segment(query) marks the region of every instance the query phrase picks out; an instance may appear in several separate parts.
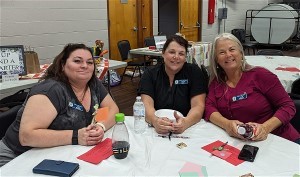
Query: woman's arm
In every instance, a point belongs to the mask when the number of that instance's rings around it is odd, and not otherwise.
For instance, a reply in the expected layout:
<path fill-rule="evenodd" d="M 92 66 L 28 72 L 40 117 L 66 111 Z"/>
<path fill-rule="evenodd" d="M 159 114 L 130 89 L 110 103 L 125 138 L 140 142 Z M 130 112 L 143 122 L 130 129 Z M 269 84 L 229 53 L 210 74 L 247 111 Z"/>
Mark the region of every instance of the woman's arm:
<path fill-rule="evenodd" d="M 239 124 L 243 124 L 243 123 L 237 120 L 228 120 L 226 117 L 222 116 L 218 110 L 216 96 L 215 97 L 217 89 L 219 89 L 223 90 L 223 89 L 215 80 L 210 84 L 209 88 L 209 92 L 205 102 L 205 116 L 204 116 L 207 121 L 209 121 L 223 129 L 231 136 L 233 136 L 239 138 L 243 138 L 237 132 L 237 125 Z"/>
<path fill-rule="evenodd" d="M 266 121 L 262 124 L 260 124 L 252 122 L 246 123 L 256 128 L 255 134 L 253 138 L 251 139 L 254 141 L 258 141 L 267 139 L 268 134 L 278 127 L 282 125 L 282 122 L 276 117 L 272 117 Z"/>
<path fill-rule="evenodd" d="M 146 117 L 146 122 L 147 122 L 152 125 L 153 125 L 157 133 L 167 133 L 173 129 L 172 124 L 172 122 L 166 119 L 162 119 L 155 116 L 155 111 L 156 111 L 154 107 L 154 101 L 150 96 L 145 94 L 141 94 L 141 97 L 145 107 Z"/>
<path fill-rule="evenodd" d="M 199 94 L 201 95 L 197 95 L 191 98 L 191 108 L 185 118 L 177 118 L 177 123 L 174 124 L 174 133 L 183 133 L 186 129 L 200 121 L 203 116 L 204 109 L 205 105 L 205 100 L 206 94 Z"/>
<path fill-rule="evenodd" d="M 55 108 L 51 102 L 46 96 L 42 95 L 34 95 L 29 98 L 26 104 L 21 120 L 19 134 L 19 138 L 21 145 L 25 146 L 38 147 L 50 147 L 64 145 L 71 144 L 72 136 L 72 130 L 52 130 L 48 129 L 49 126 L 56 117 L 57 116 L 57 112 Z"/>
<path fill-rule="evenodd" d="M 238 134 L 237 129 L 237 125 L 242 124 L 244 124 L 243 123 L 237 120 L 229 120 L 221 115 L 219 112 L 213 112 L 210 116 L 209 118 L 210 122 L 211 122 L 216 125 L 223 129 L 231 136 L 236 137 L 241 139 L 245 139 L 240 135 Z"/>
<path fill-rule="evenodd" d="M 277 76 L 269 71 L 265 69 L 261 69 L 261 70 L 257 72 L 257 77 L 261 78 L 257 81 L 257 83 L 259 88 L 263 94 L 270 102 L 275 111 L 275 113 L 271 118 L 276 119 L 276 118 L 280 120 L 283 125 L 288 124 L 293 117 L 296 111 L 294 103 L 287 93 L 284 89 Z M 273 124 L 269 122 L 264 125 L 269 127 L 266 129 L 268 129 L 272 131 L 282 124 Z"/>
<path fill-rule="evenodd" d="M 266 139 L 269 133 L 281 126 L 286 124 L 290 122 L 294 115 L 296 110 L 293 102 L 287 93 L 284 89 L 277 76 L 271 72 L 263 68 L 258 68 L 257 75 L 257 86 L 261 91 L 266 98 L 270 101 L 275 112 L 274 115 L 267 120 L 263 124 L 259 124 L 252 122 L 248 123 L 256 127 L 256 133 L 252 140 L 262 140 Z"/>

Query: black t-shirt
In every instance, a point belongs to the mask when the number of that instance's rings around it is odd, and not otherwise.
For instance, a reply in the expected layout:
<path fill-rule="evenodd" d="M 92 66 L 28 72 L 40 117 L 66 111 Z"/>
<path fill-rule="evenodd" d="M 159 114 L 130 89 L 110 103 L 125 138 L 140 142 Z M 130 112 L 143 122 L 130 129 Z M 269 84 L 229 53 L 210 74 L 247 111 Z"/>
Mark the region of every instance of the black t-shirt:
<path fill-rule="evenodd" d="M 72 130 L 79 129 L 85 127 L 91 123 L 92 119 L 92 115 L 94 111 L 94 105 L 97 104 L 100 106 L 100 104 L 106 96 L 108 94 L 105 88 L 97 78 L 93 84 L 89 85 L 91 93 L 91 104 L 90 111 L 86 112 L 85 108 L 83 106 L 78 100 L 70 86 L 64 83 L 50 79 L 46 79 L 48 80 L 43 81 L 35 86 L 30 90 L 28 98 L 34 95 L 41 94 L 47 96 L 55 108 L 57 112 L 57 116 L 49 126 L 48 129 L 57 130 Z M 26 147 L 21 145 L 19 141 L 19 131 L 21 118 L 27 101 L 27 99 L 19 111 L 15 120 L 8 129 L 5 135 L 2 140 L 17 155 L 22 153 L 30 149 L 32 147 Z M 37 109 L 32 111 L 38 111 Z"/>
<path fill-rule="evenodd" d="M 163 64 L 154 67 L 145 71 L 141 79 L 139 89 L 139 94 L 145 94 L 150 96 L 154 101 L 154 107 L 156 110 L 161 109 L 173 109 L 181 112 L 185 117 L 191 108 L 191 97 L 204 93 L 206 93 L 207 89 L 205 85 L 204 77 L 202 72 L 200 68 L 195 64 L 185 63 L 182 69 L 176 74 L 173 82 L 172 87 L 170 87 L 169 78 L 165 70 L 165 65 Z"/>

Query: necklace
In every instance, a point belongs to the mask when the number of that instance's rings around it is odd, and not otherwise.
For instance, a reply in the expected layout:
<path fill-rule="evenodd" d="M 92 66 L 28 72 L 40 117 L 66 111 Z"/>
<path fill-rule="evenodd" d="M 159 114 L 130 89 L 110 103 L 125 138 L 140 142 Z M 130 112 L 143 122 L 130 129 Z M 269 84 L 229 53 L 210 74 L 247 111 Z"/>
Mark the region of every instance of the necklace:
<path fill-rule="evenodd" d="M 81 96 L 80 100 L 78 97 L 79 102 L 82 103 L 88 90 L 88 86 L 87 85 L 81 95 Z"/>

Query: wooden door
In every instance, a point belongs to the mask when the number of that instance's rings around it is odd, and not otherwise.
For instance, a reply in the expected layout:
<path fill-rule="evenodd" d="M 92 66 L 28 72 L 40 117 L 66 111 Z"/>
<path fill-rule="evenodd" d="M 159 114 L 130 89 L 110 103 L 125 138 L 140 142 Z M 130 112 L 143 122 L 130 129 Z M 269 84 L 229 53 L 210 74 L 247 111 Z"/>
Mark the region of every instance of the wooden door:
<path fill-rule="evenodd" d="M 153 35 L 153 17 L 152 0 L 139 0 L 140 3 L 141 1 L 139 8 L 138 7 L 140 13 L 138 23 L 139 21 L 139 29 L 141 29 L 138 33 L 139 36 L 137 37 L 139 38 L 138 45 L 139 47 L 143 47 L 144 45 L 144 40 L 145 38 Z"/>
<path fill-rule="evenodd" d="M 152 35 L 152 0 L 129 0 L 125 1 L 117 0 L 107 0 L 108 6 L 108 11 L 109 27 L 108 25 L 109 33 L 109 40 L 110 58 L 116 60 L 121 60 L 117 45 L 117 42 L 124 39 L 129 40 L 130 44 L 131 44 L 131 48 L 143 47 L 144 36 L 148 36 Z"/>
<path fill-rule="evenodd" d="M 200 36 L 201 26 L 200 27 L 201 21 L 201 15 L 200 17 L 201 11 L 200 0 L 179 0 L 179 30 L 181 34 L 185 35 L 186 39 L 190 41 L 199 41 L 201 40 Z"/>
<path fill-rule="evenodd" d="M 121 60 L 117 45 L 118 41 L 123 40 L 129 40 L 130 43 L 132 48 L 136 48 L 137 46 L 138 27 L 137 20 L 137 7 L 136 1 L 138 0 L 128 0 L 127 3 L 123 3 L 122 4 L 120 0 L 108 0 L 108 11 L 109 27 L 108 25 L 109 31 L 109 40 L 110 58 L 116 60 Z"/>

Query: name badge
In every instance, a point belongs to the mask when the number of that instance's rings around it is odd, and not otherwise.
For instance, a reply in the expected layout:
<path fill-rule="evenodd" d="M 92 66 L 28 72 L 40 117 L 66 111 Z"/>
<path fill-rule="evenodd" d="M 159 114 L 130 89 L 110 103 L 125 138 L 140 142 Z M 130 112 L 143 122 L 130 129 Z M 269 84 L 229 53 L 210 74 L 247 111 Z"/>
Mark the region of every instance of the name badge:
<path fill-rule="evenodd" d="M 247 99 L 247 94 L 245 91 L 243 94 L 232 97 L 232 100 L 233 102 L 245 99 Z"/>
<path fill-rule="evenodd" d="M 183 79 L 181 80 L 175 80 L 175 84 L 178 85 L 183 85 L 188 84 L 188 79 Z"/>
<path fill-rule="evenodd" d="M 79 105 L 75 103 L 69 102 L 69 105 L 68 106 L 74 109 L 81 111 L 83 111 L 83 106 Z"/>

